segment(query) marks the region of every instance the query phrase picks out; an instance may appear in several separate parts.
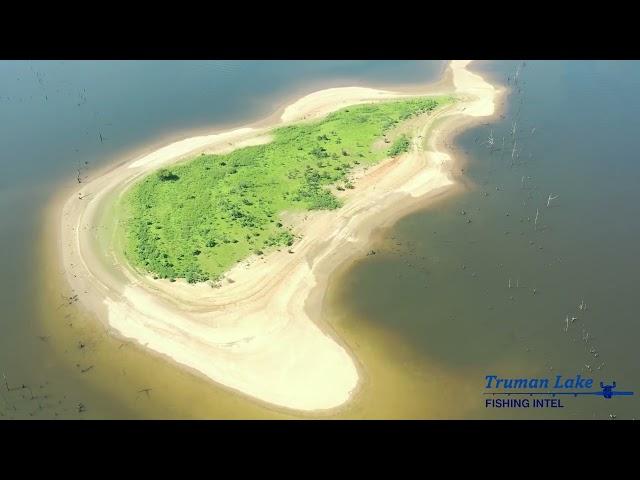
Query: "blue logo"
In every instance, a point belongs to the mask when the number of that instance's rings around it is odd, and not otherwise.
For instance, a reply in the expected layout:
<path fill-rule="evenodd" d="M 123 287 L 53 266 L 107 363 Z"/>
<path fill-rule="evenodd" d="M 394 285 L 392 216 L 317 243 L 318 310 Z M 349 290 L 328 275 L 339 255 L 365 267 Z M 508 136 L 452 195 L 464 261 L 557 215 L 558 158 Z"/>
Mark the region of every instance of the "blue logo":
<path fill-rule="evenodd" d="M 603 382 L 600 382 L 600 388 L 603 390 L 600 392 L 594 392 L 591 394 L 598 395 L 602 395 L 606 399 L 610 399 L 614 396 L 632 396 L 634 393 L 630 391 L 613 391 L 614 388 L 616 388 L 616 383 L 617 382 L 613 381 L 612 385 L 604 385 Z M 585 391 L 584 394 L 588 394 Z"/>
<path fill-rule="evenodd" d="M 519 408 L 540 407 L 549 408 L 565 408 L 559 399 L 563 396 L 599 396 L 607 400 L 621 396 L 633 396 L 634 392 L 616 390 L 617 385 L 614 380 L 610 385 L 600 381 L 600 389 L 593 389 L 594 380 L 590 378 L 584 378 L 579 374 L 570 378 L 565 378 L 561 375 L 557 375 L 552 383 L 549 378 L 502 378 L 496 375 L 485 375 L 486 382 L 484 395 L 489 395 L 493 397 L 511 396 L 517 396 L 509 399 L 499 398 L 490 398 L 485 401 L 485 408 L 515 407 Z M 532 397 L 532 404 L 527 397 Z"/>

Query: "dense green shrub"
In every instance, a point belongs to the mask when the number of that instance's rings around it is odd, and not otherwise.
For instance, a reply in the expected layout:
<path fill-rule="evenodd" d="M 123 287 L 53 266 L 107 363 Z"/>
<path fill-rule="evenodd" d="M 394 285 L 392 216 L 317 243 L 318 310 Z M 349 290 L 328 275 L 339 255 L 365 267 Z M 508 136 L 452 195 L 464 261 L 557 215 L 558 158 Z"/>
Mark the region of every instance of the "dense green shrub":
<path fill-rule="evenodd" d="M 403 134 L 399 138 L 395 140 L 391 147 L 388 151 L 389 156 L 395 157 L 403 153 L 408 151 L 410 146 L 410 141 L 407 136 Z"/>

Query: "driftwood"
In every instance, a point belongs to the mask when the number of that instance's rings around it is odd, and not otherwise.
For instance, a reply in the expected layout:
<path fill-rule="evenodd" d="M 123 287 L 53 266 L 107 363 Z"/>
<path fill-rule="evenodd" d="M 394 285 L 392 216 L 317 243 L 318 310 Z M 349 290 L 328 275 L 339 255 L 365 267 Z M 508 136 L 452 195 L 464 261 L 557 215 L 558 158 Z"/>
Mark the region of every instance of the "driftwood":
<path fill-rule="evenodd" d="M 64 295 L 61 295 L 62 298 L 66 300 L 66 302 L 60 305 L 58 308 L 60 308 L 66 305 L 71 305 L 79 300 L 79 298 L 78 294 L 75 294 L 69 297 L 65 297 Z"/>
<path fill-rule="evenodd" d="M 149 392 L 152 391 L 152 388 L 146 388 L 138 391 L 137 393 L 144 393 L 148 396 L 146 397 L 150 397 Z"/>

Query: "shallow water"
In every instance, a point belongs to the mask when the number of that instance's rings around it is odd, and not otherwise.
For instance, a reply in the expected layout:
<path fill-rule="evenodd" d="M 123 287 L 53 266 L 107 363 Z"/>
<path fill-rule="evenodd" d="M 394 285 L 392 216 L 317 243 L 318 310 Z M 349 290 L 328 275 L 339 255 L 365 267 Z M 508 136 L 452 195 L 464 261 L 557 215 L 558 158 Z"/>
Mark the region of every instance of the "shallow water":
<path fill-rule="evenodd" d="M 95 169 L 196 133 L 224 129 L 262 119 L 293 99 L 317 89 L 338 86 L 361 85 L 383 87 L 394 84 L 430 83 L 440 78 L 445 62 L 405 61 L 217 62 L 195 61 L 173 62 L 144 62 L 26 61 L 22 62 L 0 62 L 0 164 L 4 172 L 0 179 L 0 263 L 4 269 L 0 299 L 4 308 L 0 321 L 0 373 L 5 373 L 10 390 L 0 388 L 0 416 L 12 418 L 94 418 L 259 417 L 274 415 L 268 410 L 219 389 L 161 360 L 127 347 L 107 336 L 101 325 L 66 304 L 61 295 L 61 273 L 55 261 L 54 231 L 47 229 L 48 237 L 43 239 L 44 210 L 59 187 L 74 186 L 78 166 L 83 176 L 91 176 Z M 84 404 L 85 412 L 78 412 L 78 403 Z"/>
<path fill-rule="evenodd" d="M 373 324 L 402 338 L 404 349 L 411 349 L 405 376 L 420 384 L 422 365 L 442 365 L 448 376 L 436 385 L 435 395 L 451 397 L 445 417 L 500 418 L 609 418 L 632 418 L 639 414 L 639 395 L 608 400 L 601 397 L 563 398 L 564 409 L 485 409 L 484 376 L 525 377 L 582 376 L 617 384 L 619 390 L 639 391 L 640 350 L 636 346 L 640 338 L 636 312 L 640 230 L 638 219 L 640 167 L 637 158 L 640 70 L 639 62 L 527 62 L 520 76 L 520 92 L 513 90 L 503 120 L 466 131 L 456 139 L 458 153 L 468 152 L 467 184 L 463 192 L 401 220 L 377 242 L 378 254 L 361 260 L 332 286 L 331 303 L 338 321 L 353 328 Z M 506 76 L 515 72 L 517 62 L 484 62 L 476 68 L 494 82 L 506 84 Z M 499 148 L 505 135 L 506 150 L 491 152 L 485 143 L 492 131 Z M 512 162 L 513 139 L 509 134 L 515 119 L 517 154 Z M 565 332 L 567 315 L 578 317 Z M 559 196 L 546 207 L 549 194 Z M 537 229 L 534 224 L 537 208 L 540 214 Z M 586 311 L 577 308 L 584 298 Z"/>
<path fill-rule="evenodd" d="M 602 418 L 633 418 L 638 412 L 638 398 L 566 398 L 564 409 L 490 410 L 484 408 L 484 375 L 519 376 L 583 375 L 618 383 L 622 390 L 638 390 L 638 328 L 634 313 L 639 231 L 637 210 L 640 173 L 634 146 L 640 107 L 638 62 L 527 62 L 520 75 L 521 92 L 511 92 L 503 119 L 468 130 L 457 138 L 455 154 L 466 157 L 466 182 L 462 190 L 400 220 L 392 229 L 381 233 L 373 255 L 362 259 L 332 281 L 325 306 L 328 319 L 356 354 L 366 378 L 360 394 L 337 418 Z M 327 86 L 432 82 L 442 71 L 441 62 L 0 62 L 0 143 L 5 174 L 0 181 L 1 257 L 5 273 L 0 296 L 4 309 L 0 326 L 0 372 L 6 373 L 11 392 L 0 386 L 0 415 L 12 418 L 285 418 L 289 416 L 232 393 L 107 334 L 101 325 L 59 296 L 61 273 L 52 255 L 56 247 L 41 237 L 42 209 L 58 186 L 75 183 L 75 165 L 88 160 L 90 168 L 107 164 L 143 146 L 154 146 L 207 126 L 238 125 L 267 116 L 289 98 Z M 478 62 L 471 67 L 503 85 L 520 62 Z M 499 148 L 504 135 L 506 150 L 490 152 L 484 143 L 492 129 Z M 517 118 L 517 157 L 512 163 L 510 129 Z M 565 333 L 565 315 L 579 317 Z M 532 224 L 537 207 L 541 213 L 537 228 Z M 548 194 L 560 195 L 547 209 Z M 576 308 L 583 298 L 588 310 Z"/>

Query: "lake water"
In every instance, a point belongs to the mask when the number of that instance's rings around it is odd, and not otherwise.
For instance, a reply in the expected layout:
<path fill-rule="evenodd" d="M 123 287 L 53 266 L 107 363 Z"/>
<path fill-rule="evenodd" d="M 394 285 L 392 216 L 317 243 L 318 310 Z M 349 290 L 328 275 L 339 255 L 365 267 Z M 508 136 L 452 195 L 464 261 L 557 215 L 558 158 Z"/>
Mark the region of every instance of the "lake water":
<path fill-rule="evenodd" d="M 407 217 L 380 238 L 377 255 L 365 258 L 333 285 L 332 304 L 336 321 L 352 327 L 374 325 L 402 339 L 410 386 L 448 398 L 447 408 L 434 409 L 426 403 L 411 415 L 444 418 L 609 418 L 633 418 L 640 413 L 638 396 L 606 400 L 601 397 L 562 398 L 563 409 L 486 409 L 483 394 L 486 374 L 510 378 L 572 376 L 579 374 L 609 383 L 616 380 L 619 390 L 639 391 L 640 333 L 636 309 L 640 260 L 639 186 L 640 170 L 637 151 L 640 74 L 639 62 L 526 62 L 519 76 L 519 87 L 513 90 L 502 120 L 468 130 L 456 139 L 457 151 L 468 159 L 465 191 Z M 505 84 L 521 62 L 484 62 L 473 67 L 495 83 Z M 486 142 L 492 132 L 499 150 L 505 137 L 505 151 L 491 151 Z M 516 152 L 513 156 L 512 122 L 516 122 Z M 423 376 L 429 370 L 438 380 Z M 567 326 L 566 317 L 578 317 Z M 546 205 L 550 194 L 558 198 Z M 584 299 L 586 310 L 578 308 Z"/>
<path fill-rule="evenodd" d="M 568 418 L 632 418 L 638 411 L 638 397 L 607 400 L 600 398 L 564 398 L 565 409 L 493 410 L 484 409 L 484 375 L 545 376 L 581 374 L 616 382 L 622 390 L 637 390 L 640 354 L 635 346 L 639 331 L 634 310 L 638 256 L 638 167 L 634 148 L 639 102 L 640 64 L 636 62 L 527 62 L 519 75 L 519 87 L 508 98 L 504 119 L 468 130 L 456 139 L 456 153 L 467 158 L 465 189 L 399 221 L 393 229 L 381 233 L 374 256 L 364 258 L 333 281 L 328 297 L 326 314 L 366 368 L 364 389 L 339 418 Z M 74 185 L 77 166 L 88 162 L 86 173 L 132 154 L 198 132 L 236 126 L 264 118 L 291 99 L 321 88 L 352 85 L 383 86 L 432 82 L 440 77 L 446 62 L 341 62 L 0 62 L 0 163 L 4 172 L 0 180 L 0 256 L 4 272 L 0 294 L 3 310 L 0 322 L 0 372 L 6 376 L 10 390 L 0 387 L 0 415 L 6 418 L 285 418 L 292 417 L 231 393 L 136 348 L 109 337 L 96 321 L 64 303 L 57 280 L 62 278 L 51 255 L 56 249 L 52 238 L 43 238 L 43 210 L 59 186 Z M 477 62 L 472 67 L 497 83 L 505 83 L 521 62 Z M 484 143 L 492 130 L 499 148 L 505 136 L 505 151 L 490 151 Z M 513 161 L 511 127 L 517 120 L 516 151 Z M 578 316 L 565 333 L 565 316 Z M 548 194 L 559 195 L 546 209 Z M 588 309 L 577 310 L 583 298 Z"/>

